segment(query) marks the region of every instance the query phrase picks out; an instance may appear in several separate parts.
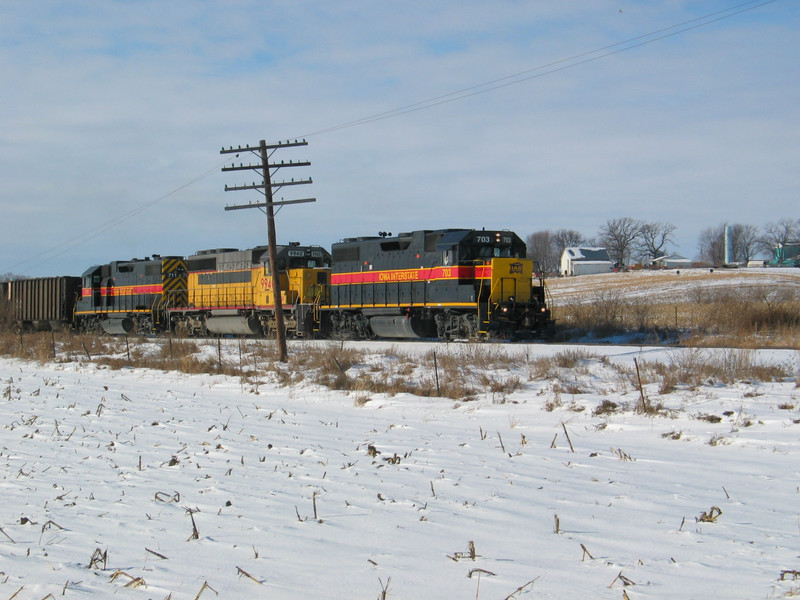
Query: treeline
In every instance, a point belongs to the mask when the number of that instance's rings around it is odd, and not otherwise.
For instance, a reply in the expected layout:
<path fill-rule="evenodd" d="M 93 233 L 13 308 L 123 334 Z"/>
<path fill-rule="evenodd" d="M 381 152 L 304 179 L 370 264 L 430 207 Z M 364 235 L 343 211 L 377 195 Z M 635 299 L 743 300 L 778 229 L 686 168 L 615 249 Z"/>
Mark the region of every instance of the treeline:
<path fill-rule="evenodd" d="M 658 222 L 646 222 L 628 217 L 607 220 L 595 237 L 588 237 L 575 230 L 562 229 L 557 231 L 547 230 L 537 231 L 527 237 L 528 256 L 539 262 L 541 269 L 546 272 L 555 272 L 559 270 L 560 259 L 564 249 L 568 247 L 603 247 L 607 249 L 610 259 L 616 264 L 627 265 L 636 260 L 648 263 L 654 259 L 665 255 L 668 248 L 673 242 L 672 235 L 676 228 L 673 224 Z"/>
<path fill-rule="evenodd" d="M 628 217 L 607 220 L 594 237 L 585 236 L 580 232 L 572 229 L 542 230 L 530 234 L 526 239 L 529 257 L 537 261 L 544 272 L 558 272 L 563 250 L 568 247 L 601 247 L 606 248 L 613 263 L 621 265 L 650 264 L 654 259 L 667 255 L 674 246 L 673 235 L 677 228 L 672 223 L 643 221 Z M 725 260 L 725 228 L 728 227 L 731 247 L 730 261 L 744 263 L 757 257 L 772 258 L 775 247 L 800 239 L 800 219 L 785 218 L 775 222 L 771 222 L 762 227 L 746 224 L 722 224 L 705 229 L 699 236 L 696 260 L 713 265 L 721 265 Z"/>
<path fill-rule="evenodd" d="M 800 239 L 800 219 L 791 219 L 785 218 L 775 222 L 768 223 L 762 228 L 753 225 L 737 224 L 729 225 L 729 236 L 731 248 L 730 261 L 744 263 L 752 259 L 760 257 L 770 259 L 773 255 L 775 248 Z M 723 263 L 725 259 L 725 224 L 714 227 L 709 227 L 700 234 L 698 245 L 700 259 L 710 264 L 718 265 Z"/>

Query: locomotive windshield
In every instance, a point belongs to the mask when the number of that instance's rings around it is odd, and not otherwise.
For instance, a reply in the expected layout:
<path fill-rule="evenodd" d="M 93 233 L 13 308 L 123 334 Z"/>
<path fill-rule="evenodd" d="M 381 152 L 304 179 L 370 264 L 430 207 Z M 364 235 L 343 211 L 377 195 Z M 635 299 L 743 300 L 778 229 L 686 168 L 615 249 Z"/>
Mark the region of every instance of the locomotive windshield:
<path fill-rule="evenodd" d="M 300 249 L 289 250 L 284 260 L 286 265 L 284 268 L 294 269 L 297 268 L 326 268 L 330 267 L 330 260 L 322 251 L 315 249 L 304 250 Z"/>
<path fill-rule="evenodd" d="M 480 231 L 465 239 L 460 250 L 460 260 L 464 261 L 479 260 L 489 260 L 493 258 L 525 258 L 525 245 L 517 236 L 510 232 L 490 232 Z"/>
<path fill-rule="evenodd" d="M 331 264 L 331 259 L 329 253 L 318 247 L 307 248 L 297 247 L 292 247 L 288 249 L 281 249 L 278 255 L 278 270 L 283 271 L 290 269 L 321 268 L 330 268 Z M 268 254 L 265 250 L 260 259 L 265 272 L 269 272 L 269 258 Z"/>

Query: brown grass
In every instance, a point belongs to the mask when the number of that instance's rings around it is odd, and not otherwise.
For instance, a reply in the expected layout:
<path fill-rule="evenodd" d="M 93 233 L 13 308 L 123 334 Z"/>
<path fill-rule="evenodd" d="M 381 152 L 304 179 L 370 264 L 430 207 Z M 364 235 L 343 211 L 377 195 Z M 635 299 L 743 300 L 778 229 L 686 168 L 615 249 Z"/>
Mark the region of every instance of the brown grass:
<path fill-rule="evenodd" d="M 657 383 L 659 395 L 715 383 L 727 384 L 737 381 L 774 381 L 792 378 L 800 388 L 800 372 L 790 372 L 788 366 L 759 364 L 750 349 L 762 346 L 800 347 L 800 299 L 792 287 L 776 290 L 762 285 L 718 290 L 700 287 L 688 294 L 688 301 L 669 304 L 658 302 L 659 298 L 625 297 L 621 287 L 608 286 L 583 296 L 591 301 L 580 301 L 578 295 L 556 304 L 555 315 L 560 322 L 558 336 L 565 340 L 578 335 L 600 336 L 637 331 L 650 340 L 678 340 L 689 348 L 666 363 L 641 361 L 638 375 L 630 366 L 610 364 L 606 358 L 585 349 L 568 349 L 549 357 L 514 359 L 495 346 L 476 344 L 442 345 L 422 355 L 408 354 L 393 348 L 378 354 L 331 342 L 291 344 L 288 363 L 279 363 L 275 342 L 267 340 L 225 340 L 226 354 L 220 359 L 216 341 L 168 337 L 143 339 L 80 335 L 68 332 L 0 333 L 0 355 L 39 361 L 90 361 L 113 368 L 132 367 L 182 371 L 188 373 L 224 373 L 255 385 L 266 379 L 288 387 L 305 380 L 356 395 L 356 404 L 365 404 L 377 394 L 441 397 L 464 401 L 484 395 L 500 403 L 532 381 L 552 381 L 553 400 L 547 402 L 548 411 L 562 406 L 561 394 L 577 395 L 594 391 L 581 379 L 600 364 L 616 370 L 619 389 L 630 390 Z M 712 345 L 727 345 L 740 350 L 708 350 Z M 614 283 L 631 283 L 622 274 Z M 0 306 L 0 326 L 4 319 Z"/>
<path fill-rule="evenodd" d="M 12 331 L 13 320 L 11 306 L 8 300 L 0 294 L 0 333 L 6 333 Z"/>
<path fill-rule="evenodd" d="M 552 311 L 557 321 L 556 339 L 568 340 L 586 336 L 598 338 L 635 333 L 645 342 L 676 341 L 695 346 L 772 347 L 800 347 L 800 279 L 794 271 L 769 275 L 778 283 L 765 283 L 759 272 L 718 271 L 703 274 L 677 275 L 673 272 L 642 277 L 630 273 L 558 279 L 548 284 L 554 300 Z M 721 283 L 732 276 L 744 282 L 713 287 L 707 282 Z M 668 293 L 669 285 L 683 285 L 682 292 Z"/>

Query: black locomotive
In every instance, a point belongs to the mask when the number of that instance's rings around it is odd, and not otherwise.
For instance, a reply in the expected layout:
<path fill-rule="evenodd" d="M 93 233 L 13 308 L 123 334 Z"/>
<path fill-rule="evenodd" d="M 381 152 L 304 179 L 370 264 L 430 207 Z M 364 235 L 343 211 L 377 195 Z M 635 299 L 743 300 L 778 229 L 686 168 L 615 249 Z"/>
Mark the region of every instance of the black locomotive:
<path fill-rule="evenodd" d="M 82 274 L 82 290 L 75 307 L 74 322 L 76 329 L 86 332 L 104 332 L 112 334 L 127 334 L 133 331 L 143 334 L 155 333 L 169 328 L 167 310 L 172 307 L 185 305 L 187 298 L 187 280 L 186 263 L 182 257 L 163 257 L 154 254 L 151 258 L 116 261 L 103 265 L 92 266 Z"/>
<path fill-rule="evenodd" d="M 445 229 L 417 231 L 398 235 L 347 239 L 332 247 L 333 263 L 330 288 L 330 304 L 323 307 L 323 314 L 329 321 L 327 330 L 335 337 L 441 338 L 527 337 L 544 331 L 550 324 L 550 314 L 545 302 L 544 283 L 540 280 L 533 281 L 533 262 L 526 258 L 526 245 L 516 234 L 506 231 Z"/>

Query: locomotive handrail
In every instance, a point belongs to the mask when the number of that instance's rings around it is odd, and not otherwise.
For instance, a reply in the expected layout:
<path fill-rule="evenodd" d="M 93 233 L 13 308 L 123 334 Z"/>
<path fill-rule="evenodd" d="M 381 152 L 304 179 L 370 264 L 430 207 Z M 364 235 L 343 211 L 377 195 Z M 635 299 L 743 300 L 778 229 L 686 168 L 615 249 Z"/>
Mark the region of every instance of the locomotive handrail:
<path fill-rule="evenodd" d="M 481 299 L 483 294 L 485 283 L 483 279 L 478 280 L 473 271 L 473 279 L 479 281 L 478 295 L 476 299 L 476 307 L 478 311 L 478 316 L 480 319 L 480 307 Z M 480 259 L 473 259 L 473 270 L 478 265 L 485 265 L 487 261 Z M 487 301 L 487 320 L 483 322 L 488 324 L 491 316 L 491 309 L 490 302 Z M 491 295 L 491 289 L 490 292 Z"/>

